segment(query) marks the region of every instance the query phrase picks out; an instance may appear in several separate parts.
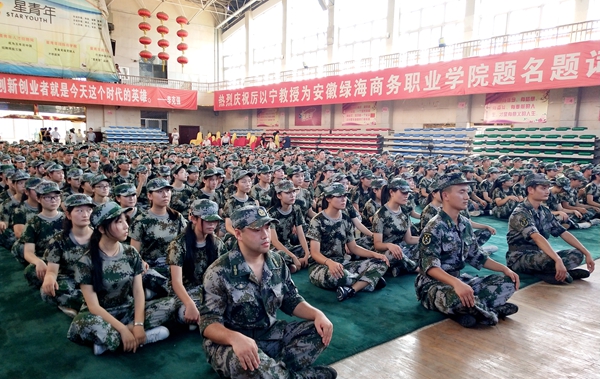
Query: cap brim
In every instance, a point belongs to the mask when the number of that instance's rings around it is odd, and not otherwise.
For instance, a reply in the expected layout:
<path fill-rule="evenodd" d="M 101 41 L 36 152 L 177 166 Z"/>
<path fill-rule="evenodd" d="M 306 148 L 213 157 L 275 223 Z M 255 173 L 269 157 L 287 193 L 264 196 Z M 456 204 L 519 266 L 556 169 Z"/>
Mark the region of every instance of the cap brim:
<path fill-rule="evenodd" d="M 170 189 L 174 188 L 170 185 L 166 186 L 162 186 L 151 190 L 148 190 L 148 192 L 155 192 L 164 188 L 168 188 Z"/>
<path fill-rule="evenodd" d="M 220 216 L 215 214 L 216 215 L 211 215 L 199 216 L 202 220 L 210 222 L 215 221 L 221 221 L 223 220 Z"/>
<path fill-rule="evenodd" d="M 264 217 L 246 226 L 247 227 L 253 229 L 257 229 L 262 227 L 267 224 L 274 223 L 279 224 L 279 220 L 269 217 Z"/>

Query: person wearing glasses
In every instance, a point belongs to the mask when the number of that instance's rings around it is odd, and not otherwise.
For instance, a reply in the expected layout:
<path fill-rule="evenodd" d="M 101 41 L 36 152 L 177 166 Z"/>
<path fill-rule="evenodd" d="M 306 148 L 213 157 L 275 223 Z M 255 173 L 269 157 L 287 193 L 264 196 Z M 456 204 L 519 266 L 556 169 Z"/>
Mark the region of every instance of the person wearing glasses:
<path fill-rule="evenodd" d="M 93 189 L 94 196 L 93 197 L 93 201 L 95 206 L 99 206 L 104 204 L 109 201 L 110 187 L 110 180 L 105 175 L 101 174 L 93 177 L 90 184 Z"/>
<path fill-rule="evenodd" d="M 37 288 L 41 287 L 47 270 L 47 265 L 45 259 L 45 252 L 52 237 L 62 229 L 64 214 L 59 211 L 61 202 L 60 195 L 61 191 L 55 182 L 43 181 L 35 189 L 37 195 L 41 206 L 41 212 L 28 221 L 22 234 L 20 240 L 24 245 L 24 258 L 29 264 L 24 270 L 25 277 L 29 284 Z"/>

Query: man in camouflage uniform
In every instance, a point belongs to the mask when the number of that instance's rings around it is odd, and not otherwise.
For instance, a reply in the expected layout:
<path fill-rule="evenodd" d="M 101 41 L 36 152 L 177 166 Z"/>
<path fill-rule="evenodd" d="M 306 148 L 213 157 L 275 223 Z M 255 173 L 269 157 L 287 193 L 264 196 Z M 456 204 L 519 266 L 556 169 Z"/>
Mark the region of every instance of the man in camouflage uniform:
<path fill-rule="evenodd" d="M 514 210 L 509 220 L 509 230 L 507 236 L 509 249 L 506 255 L 507 265 L 514 270 L 534 275 L 549 283 L 554 284 L 570 283 L 574 279 L 587 278 L 594 269 L 595 264 L 589 251 L 570 233 L 555 218 L 547 207 L 541 204 L 548 196 L 550 183 L 543 174 L 532 174 L 526 178 L 527 199 Z M 549 235 L 560 237 L 575 248 L 555 252 L 547 241 Z M 582 263 L 584 258 L 589 271 L 575 268 Z"/>
<path fill-rule="evenodd" d="M 112 186 L 114 186 L 125 183 L 133 183 L 135 179 L 133 175 L 130 173 L 131 169 L 131 161 L 125 156 L 117 159 L 117 164 L 119 171 L 112 179 Z"/>
<path fill-rule="evenodd" d="M 9 197 L 0 204 L 0 245 L 7 249 L 10 249 L 16 241 L 14 230 L 13 231 L 14 221 L 13 217 L 15 210 L 19 207 L 25 188 L 25 181 L 29 179 L 30 175 L 24 171 L 20 170 L 17 170 L 10 175 L 7 182 L 10 188 L 5 192 Z"/>
<path fill-rule="evenodd" d="M 431 191 L 430 187 L 434 181 L 434 178 L 436 173 L 434 164 L 429 164 L 425 167 L 426 169 L 425 174 L 419 182 L 418 185 L 419 196 L 418 202 L 422 209 L 424 208 L 427 202 L 428 196 Z"/>
<path fill-rule="evenodd" d="M 448 315 L 464 327 L 472 327 L 479 323 L 486 325 L 495 325 L 499 319 L 518 312 L 518 306 L 506 302 L 519 287 L 519 277 L 509 268 L 486 257 L 479 246 L 469 221 L 458 213 L 468 207 L 468 188 L 470 183 L 459 173 L 443 175 L 437 183 L 441 193 L 443 208 L 423 229 L 418 248 L 420 271 L 415 282 L 417 298 L 426 309 L 435 310 Z M 503 275 L 473 276 L 460 272 L 465 266 L 465 262 L 478 269 L 485 268 L 505 274 Z"/>
<path fill-rule="evenodd" d="M 200 310 L 200 332 L 204 339 L 203 346 L 208 361 L 220 376 L 226 378 L 334 378 L 338 375 L 332 368 L 321 366 L 310 366 L 331 341 L 333 325 L 322 312 L 311 306 L 300 296 L 280 255 L 269 251 L 270 243 L 270 223 L 277 221 L 269 217 L 264 207 L 248 206 L 237 209 L 231 216 L 232 225 L 235 230 L 235 237 L 238 241 L 237 248 L 223 255 L 208 268 L 204 276 L 204 301 Z M 288 322 L 276 319 L 278 308 L 287 314 L 309 320 Z"/>

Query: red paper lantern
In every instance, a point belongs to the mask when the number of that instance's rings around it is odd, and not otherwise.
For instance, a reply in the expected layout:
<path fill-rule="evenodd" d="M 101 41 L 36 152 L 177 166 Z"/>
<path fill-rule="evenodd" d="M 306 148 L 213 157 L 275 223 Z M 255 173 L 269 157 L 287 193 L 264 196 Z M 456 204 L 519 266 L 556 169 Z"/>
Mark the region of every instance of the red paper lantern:
<path fill-rule="evenodd" d="M 177 31 L 177 36 L 183 39 L 187 37 L 188 37 L 188 32 L 186 30 L 182 29 L 181 29 Z"/>
<path fill-rule="evenodd" d="M 164 37 L 164 35 L 169 33 L 169 28 L 163 25 L 159 25 L 156 30 L 160 34 Z"/>
<path fill-rule="evenodd" d="M 165 61 L 169 60 L 170 57 L 168 53 L 164 52 L 159 52 L 158 54 L 158 58 L 163 61 Z"/>
<path fill-rule="evenodd" d="M 148 9 L 142 8 L 138 10 L 138 15 L 144 18 L 144 19 L 147 18 L 151 17 L 151 13 Z"/>
<path fill-rule="evenodd" d="M 152 58 L 152 53 L 147 50 L 144 50 L 140 52 L 139 55 L 142 59 L 147 60 Z"/>
<path fill-rule="evenodd" d="M 179 16 L 174 20 L 180 25 L 186 24 L 189 22 L 187 18 L 184 16 Z"/>
<path fill-rule="evenodd" d="M 152 39 L 151 38 L 146 36 L 143 36 L 139 38 L 139 41 L 141 45 L 147 46 L 151 44 L 152 43 Z"/>
<path fill-rule="evenodd" d="M 145 22 L 140 22 L 138 26 L 140 30 L 141 30 L 145 33 L 144 34 L 148 31 L 151 30 L 151 25 L 149 23 Z"/>
<path fill-rule="evenodd" d="M 183 65 L 188 64 L 188 59 L 187 57 L 182 55 L 177 58 L 177 62 L 181 64 L 183 68 Z"/>
<path fill-rule="evenodd" d="M 163 21 L 167 21 L 169 18 L 168 14 L 167 14 L 164 12 L 158 12 L 156 15 L 156 16 L 161 22 L 162 23 Z"/>
<path fill-rule="evenodd" d="M 168 47 L 170 46 L 170 44 L 168 40 L 164 39 L 160 39 L 157 43 L 159 47 L 163 48 L 163 50 Z"/>
<path fill-rule="evenodd" d="M 184 52 L 188 49 L 188 45 L 187 44 L 182 42 L 177 45 L 177 49 L 180 51 Z"/>

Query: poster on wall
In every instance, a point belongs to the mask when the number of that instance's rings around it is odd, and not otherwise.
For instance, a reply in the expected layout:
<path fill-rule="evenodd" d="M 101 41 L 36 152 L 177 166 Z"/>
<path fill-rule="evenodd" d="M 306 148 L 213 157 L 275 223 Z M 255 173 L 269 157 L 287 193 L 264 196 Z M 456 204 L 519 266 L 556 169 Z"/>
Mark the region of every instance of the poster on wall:
<path fill-rule="evenodd" d="M 262 127 L 279 127 L 279 112 L 278 108 L 270 108 L 268 109 L 257 109 L 257 126 Z"/>
<path fill-rule="evenodd" d="M 108 32 L 108 11 L 104 0 L 37 0 L 33 2 L 21 0 L 0 1 L 0 72 L 13 74 L 67 78 L 85 78 L 105 82 L 117 82 L 118 78 L 114 64 L 111 44 Z"/>
<path fill-rule="evenodd" d="M 308 106 L 306 107 L 295 107 L 295 126 L 322 126 L 322 106 Z"/>
<path fill-rule="evenodd" d="M 547 119 L 549 90 L 543 91 L 530 91 L 489 94 L 486 95 L 484 119 L 485 123 L 545 123 Z"/>
<path fill-rule="evenodd" d="M 371 126 L 376 125 L 376 106 L 377 102 L 363 102 L 361 103 L 348 103 L 342 104 L 342 126 Z"/>

